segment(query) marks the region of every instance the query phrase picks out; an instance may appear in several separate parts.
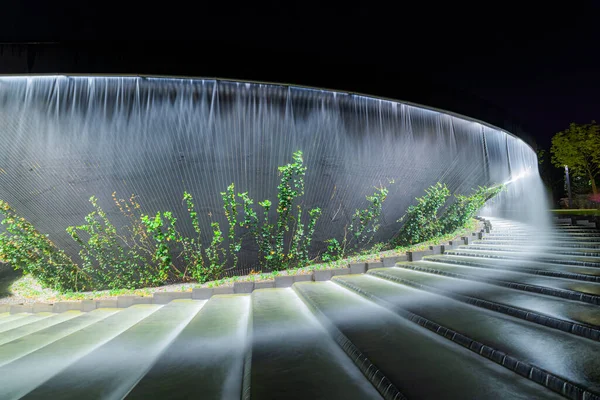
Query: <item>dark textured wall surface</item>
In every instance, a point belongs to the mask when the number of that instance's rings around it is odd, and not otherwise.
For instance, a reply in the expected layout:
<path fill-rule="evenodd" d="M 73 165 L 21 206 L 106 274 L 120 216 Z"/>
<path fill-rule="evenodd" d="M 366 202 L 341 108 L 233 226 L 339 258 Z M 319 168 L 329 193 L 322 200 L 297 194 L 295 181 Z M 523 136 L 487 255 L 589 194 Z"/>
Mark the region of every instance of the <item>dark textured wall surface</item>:
<path fill-rule="evenodd" d="M 439 181 L 447 184 L 453 193 L 467 194 L 474 187 L 504 182 L 527 168 L 537 168 L 535 153 L 523 142 L 502 131 L 475 121 L 412 105 L 367 97 L 307 88 L 213 80 L 121 77 L 24 77 L 0 77 L 0 198 L 7 201 L 61 247 L 76 255 L 77 247 L 65 231 L 66 226 L 81 224 L 92 208 L 88 201 L 93 194 L 118 224 L 122 222 L 110 196 L 114 192 L 125 198 L 135 193 L 145 212 L 173 210 L 187 231 L 191 230 L 181 198 L 185 189 L 194 195 L 204 233 L 209 234 L 211 221 L 225 222 L 220 193 L 233 181 L 238 191 L 247 191 L 256 202 L 265 199 L 276 200 L 277 167 L 290 161 L 293 151 L 302 150 L 308 171 L 306 177 L 306 195 L 301 199 L 304 207 L 322 207 L 323 214 L 317 226 L 315 252 L 324 246 L 322 241 L 332 237 L 340 237 L 354 210 L 366 206 L 365 196 L 373 193 L 375 186 L 385 185 L 391 190 L 384 207 L 380 239 L 390 238 L 400 225 L 396 221 L 424 190 Z M 252 246 L 245 246 L 241 259 L 242 265 L 252 265 L 255 256 Z"/>

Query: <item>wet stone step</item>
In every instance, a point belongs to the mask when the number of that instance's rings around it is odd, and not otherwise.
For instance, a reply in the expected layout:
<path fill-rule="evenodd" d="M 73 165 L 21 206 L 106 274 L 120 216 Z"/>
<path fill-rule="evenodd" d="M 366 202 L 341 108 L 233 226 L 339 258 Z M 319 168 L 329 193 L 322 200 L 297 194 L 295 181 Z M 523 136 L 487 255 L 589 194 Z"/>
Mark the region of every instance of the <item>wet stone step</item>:
<path fill-rule="evenodd" d="M 337 398 L 360 399 L 382 398 L 376 390 L 353 362 L 329 336 L 323 327 L 293 290 L 289 289 L 273 290 L 266 289 L 253 292 L 252 336 L 253 336 L 249 390 L 250 398 L 263 399 L 330 399 L 333 393 Z M 326 282 L 308 283 L 320 286 Z"/>
<path fill-rule="evenodd" d="M 1 345 L 42 330 L 80 316 L 82 313 L 79 311 L 68 311 L 63 313 L 53 315 L 35 322 L 3 332 L 0 336 L 0 345 Z"/>
<path fill-rule="evenodd" d="M 496 238 L 500 238 L 507 237 L 518 239 L 531 239 L 537 237 L 547 239 L 559 239 L 563 238 L 568 239 L 578 239 L 576 240 L 588 239 L 588 238 L 596 240 L 596 238 L 600 237 L 600 232 L 595 231 L 593 232 L 545 232 L 529 233 L 505 232 L 493 231 L 486 235 L 486 237 Z"/>
<path fill-rule="evenodd" d="M 433 256 L 427 257 L 427 261 L 461 265 L 498 270 L 507 270 L 536 275 L 551 276 L 562 278 L 595 282 L 600 283 L 600 268 L 590 267 L 582 267 L 530 261 L 516 260 L 491 259 L 480 257 L 476 257 L 458 256 L 446 254 L 442 256 Z"/>
<path fill-rule="evenodd" d="M 5 365 L 17 359 L 51 344 L 114 314 L 120 310 L 105 310 L 97 310 L 87 313 L 82 313 L 71 319 L 35 332 L 23 337 L 18 340 L 10 341 L 0 346 L 0 366 Z"/>
<path fill-rule="evenodd" d="M 596 242 L 581 242 L 577 241 L 569 242 L 553 241 L 555 242 L 546 242 L 545 244 L 550 247 L 557 248 L 564 248 L 568 249 L 575 248 L 579 248 L 600 249 L 600 243 Z M 485 238 L 481 240 L 477 240 L 473 241 L 474 246 L 475 245 L 514 246 L 520 248 L 520 247 L 525 248 L 531 247 L 527 243 L 522 241 L 516 240 L 493 240 Z"/>
<path fill-rule="evenodd" d="M 429 399 L 446 398 L 450 392 L 454 398 L 469 399 L 499 398 L 506 399 L 542 399 L 559 398 L 558 394 L 511 371 L 447 339 L 393 313 L 332 282 L 325 282 L 321 284 L 298 283 L 293 288 L 306 297 L 359 349 L 384 373 L 406 398 Z"/>
<path fill-rule="evenodd" d="M 600 284 L 557 278 L 534 276 L 522 273 L 502 270 L 489 270 L 473 267 L 437 262 L 420 261 L 412 263 L 397 263 L 396 267 L 409 269 L 427 273 L 443 275 L 460 279 L 480 281 L 496 285 L 508 287 L 519 290 L 527 291 L 584 302 L 596 305 L 600 304 Z"/>
<path fill-rule="evenodd" d="M 596 257 L 600 256 L 600 249 L 591 249 L 581 248 L 573 249 L 553 247 L 532 246 L 528 247 L 524 246 L 497 245 L 477 244 L 472 244 L 468 246 L 460 246 L 459 249 L 481 250 L 496 251 L 504 251 L 514 253 L 524 253 L 523 256 L 526 257 L 530 255 L 541 254 L 555 254 L 564 255 L 585 256 Z"/>
<path fill-rule="evenodd" d="M 470 282 L 466 284 L 464 280 L 399 268 L 372 269 L 367 274 L 372 274 L 380 278 L 387 279 L 448 297 L 480 307 L 506 314 L 568 332 L 595 340 L 600 340 L 600 310 L 598 306 L 535 293 L 530 293 L 480 282 Z"/>
<path fill-rule="evenodd" d="M 0 327 L 4 326 L 5 325 L 21 319 L 25 319 L 33 314 L 27 313 L 20 313 L 12 314 L 6 313 L 6 315 L 1 319 L 0 320 Z"/>
<path fill-rule="evenodd" d="M 4 396 L 9 399 L 22 397 L 53 376 L 97 347 L 105 343 L 157 310 L 161 306 L 151 305 L 136 305 L 102 319 L 71 334 L 0 367 L 0 387 Z M 20 341 L 14 341 L 3 346 L 7 346 Z M 0 349 L 0 356 L 5 354 Z"/>
<path fill-rule="evenodd" d="M 381 305 L 406 317 L 410 317 L 411 313 L 466 336 L 467 341 L 453 340 L 479 354 L 494 359 L 490 349 L 508 354 L 519 361 L 548 372 L 595 394 L 600 394 L 600 359 L 596 356 L 600 350 L 600 343 L 589 340 L 560 331 L 494 312 L 403 285 L 384 280 L 371 275 L 335 277 L 334 282 L 352 290 Z M 528 377 L 534 374 L 530 369 L 515 368 L 514 371 Z M 441 333 L 433 323 L 426 326 Z"/>
<path fill-rule="evenodd" d="M 175 300 L 150 315 L 116 337 L 72 364 L 28 394 L 22 399 L 55 399 L 59 400 L 122 398 L 128 393 L 150 368 L 163 351 L 197 313 L 206 301 Z"/>
<path fill-rule="evenodd" d="M 19 327 L 24 326 L 38 322 L 48 318 L 55 315 L 51 313 L 45 312 L 43 313 L 31 314 L 21 318 L 6 322 L 0 325 L 0 341 L 3 333 Z"/>
<path fill-rule="evenodd" d="M 600 258 L 594 257 L 583 257 L 556 255 L 530 255 L 525 259 L 529 260 L 569 265 L 576 265 L 594 267 L 600 267 Z M 508 259 L 519 260 L 523 258 L 523 255 L 516 254 L 512 254 L 508 252 L 477 250 L 471 250 L 467 248 L 465 249 L 457 249 L 449 250 L 444 254 L 478 257 L 484 257 L 498 259 Z"/>
<path fill-rule="evenodd" d="M 218 399 L 241 398 L 242 388 L 243 365 L 248 331 L 248 319 L 250 315 L 250 294 L 230 294 L 211 297 L 189 322 L 163 352 L 161 356 L 131 391 L 127 394 L 127 399 L 186 399 L 195 398 Z"/>

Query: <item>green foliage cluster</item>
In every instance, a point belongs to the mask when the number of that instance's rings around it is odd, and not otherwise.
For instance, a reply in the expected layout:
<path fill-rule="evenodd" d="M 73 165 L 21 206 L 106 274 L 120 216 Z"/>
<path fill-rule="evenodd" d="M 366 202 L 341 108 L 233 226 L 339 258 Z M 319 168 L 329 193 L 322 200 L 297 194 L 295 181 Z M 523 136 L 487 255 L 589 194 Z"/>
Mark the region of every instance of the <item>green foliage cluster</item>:
<path fill-rule="evenodd" d="M 77 226 L 69 226 L 66 230 L 81 248 L 79 254 L 82 260 L 81 268 L 91 277 L 93 288 L 131 288 L 143 286 L 153 286 L 165 282 L 168 277 L 171 265 L 167 259 L 160 259 L 156 257 L 157 250 L 155 244 L 148 235 L 140 215 L 140 206 L 133 196 L 128 200 L 118 199 L 114 192 L 112 197 L 122 214 L 129 219 L 129 225 L 118 231 L 105 212 L 99 205 L 96 197 L 92 196 L 90 202 L 95 210 L 86 216 L 84 224 Z"/>
<path fill-rule="evenodd" d="M 280 176 L 276 205 L 269 200 L 259 201 L 255 210 L 254 201 L 247 192 L 237 193 L 233 182 L 221 195 L 227 227 L 222 230 L 218 222 L 211 222 L 210 240 L 203 244 L 199 220 L 192 195 L 186 191 L 182 196 L 194 234 L 188 236 L 180 229 L 178 220 L 171 211 L 159 211 L 152 215 L 142 213 L 140 205 L 133 194 L 129 199 L 119 199 L 114 192 L 112 198 L 121 215 L 128 223 L 118 230 L 100 206 L 96 197 L 89 198 L 94 210 L 86 216 L 84 224 L 68 227 L 67 231 L 80 248 L 79 254 L 83 263 L 79 266 L 27 221 L 19 216 L 7 203 L 0 200 L 0 211 L 6 231 L 0 234 L 0 260 L 35 276 L 45 285 L 63 291 L 74 291 L 94 289 L 130 289 L 146 286 L 156 286 L 169 282 L 194 280 L 200 282 L 220 279 L 227 268 L 237 268 L 239 261 L 238 255 L 246 238 L 254 242 L 258 250 L 258 270 L 273 271 L 304 267 L 311 262 L 310 249 L 317 222 L 321 214 L 321 208 L 304 209 L 301 200 L 305 190 L 304 180 L 306 172 L 301 151 L 296 151 L 291 162 L 278 168 Z M 500 191 L 502 187 L 480 188 L 469 196 L 457 195 L 455 201 L 438 217 L 450 193 L 445 185 L 438 183 L 426 191 L 398 222 L 404 222 L 392 245 L 403 246 L 424 242 L 464 226 L 483 204 Z M 320 257 L 324 261 L 336 261 L 364 250 L 370 245 L 378 252 L 390 243 L 372 243 L 379 228 L 383 204 L 389 193 L 387 187 L 379 186 L 372 195 L 366 196 L 367 207 L 355 210 L 341 240 L 334 238 L 327 240 L 327 251 Z"/>
<path fill-rule="evenodd" d="M 0 213 L 3 217 L 2 224 L 6 230 L 0 234 L 0 262 L 10 264 L 13 268 L 22 270 L 37 277 L 44 286 L 63 291 L 73 289 L 83 290 L 90 287 L 90 277 L 72 261 L 70 257 L 52 243 L 46 235 L 42 234 L 29 222 L 21 217 L 17 213 L 7 202 L 0 200 Z"/>
<path fill-rule="evenodd" d="M 438 211 L 445 203 L 450 194 L 450 192 L 446 185 L 438 183 L 425 190 L 426 194 L 416 199 L 418 204 L 409 206 L 404 216 L 396 222 L 403 222 L 394 244 L 397 246 L 408 246 L 432 239 L 440 234 L 438 216 Z"/>
<path fill-rule="evenodd" d="M 233 183 L 221 194 L 224 213 L 228 224 L 225 234 L 218 222 L 211 222 L 211 240 L 203 246 L 199 221 L 192 195 L 184 191 L 183 199 L 195 234 L 191 237 L 184 235 L 178 227 L 178 221 L 171 211 L 160 211 L 153 215 L 142 214 L 140 205 L 133 195 L 128 201 L 118 198 L 113 192 L 113 201 L 129 223 L 119 232 L 93 196 L 90 200 L 95 210 L 85 217 L 85 224 L 67 227 L 67 231 L 80 246 L 81 268 L 90 279 L 89 287 L 98 288 L 129 288 L 159 285 L 169 281 L 186 281 L 192 279 L 203 282 L 220 278 L 228 264 L 232 269 L 237 266 L 243 238 L 249 235 L 255 239 L 259 250 L 261 269 L 278 270 L 307 265 L 310 261 L 309 251 L 316 224 L 321 212 L 319 208 L 309 209 L 307 218 L 303 218 L 303 209 L 298 200 L 304 193 L 304 178 L 307 168 L 303 165 L 302 152 L 293 153 L 293 162 L 278 168 L 282 178 L 277 188 L 276 222 L 272 222 L 269 216 L 272 206 L 271 201 L 265 200 L 258 203 L 262 210 L 261 221 L 247 192 L 237 194 Z M 66 285 L 67 289 L 76 290 L 82 288 Z"/>
<path fill-rule="evenodd" d="M 262 215 L 259 219 L 258 213 L 252 209 L 253 200 L 249 197 L 247 192 L 238 194 L 244 211 L 244 219 L 241 225 L 247 228 L 257 244 L 260 268 L 268 270 L 280 270 L 307 265 L 310 261 L 309 251 L 317 221 L 321 214 L 321 208 L 313 208 L 308 211 L 308 223 L 303 216 L 303 210 L 301 205 L 297 203 L 299 198 L 304 195 L 304 180 L 306 168 L 303 164 L 303 155 L 301 151 L 293 153 L 293 162 L 278 168 L 281 178 L 277 190 L 277 204 L 275 208 L 277 215 L 276 222 L 272 224 L 269 215 L 273 205 L 269 199 L 257 203 L 262 209 Z"/>
<path fill-rule="evenodd" d="M 586 177 L 588 188 L 591 188 L 593 193 L 597 194 L 596 178 L 600 172 L 600 127 L 594 120 L 589 124 L 581 124 L 571 123 L 568 129 L 558 133 L 553 136 L 551 149 L 552 157 L 551 161 L 554 166 L 561 168 L 568 167 L 571 174 L 576 177 Z"/>
<path fill-rule="evenodd" d="M 416 199 L 418 204 L 410 206 L 405 214 L 398 222 L 404 222 L 393 244 L 400 247 L 408 246 L 427 241 L 452 232 L 466 225 L 469 221 L 485 203 L 503 190 L 504 186 L 500 185 L 489 187 L 479 187 L 475 192 L 468 196 L 460 195 L 455 195 L 455 199 L 439 217 L 439 212 L 445 204 L 451 193 L 446 185 L 439 182 L 426 190 L 426 195 Z"/>
<path fill-rule="evenodd" d="M 376 188 L 375 192 L 370 196 L 365 196 L 368 203 L 367 208 L 361 210 L 357 209 L 354 213 L 351 220 L 350 225 L 345 228 L 345 233 L 341 243 L 335 238 L 328 239 L 326 242 L 328 244 L 327 249 L 322 256 L 322 261 L 335 261 L 343 258 L 350 253 L 354 253 L 358 252 L 360 248 L 365 248 L 373 239 L 380 226 L 380 219 L 383 203 L 386 199 L 389 192 L 386 187 L 381 186 Z"/>
<path fill-rule="evenodd" d="M 455 195 L 455 201 L 446 208 L 439 220 L 439 231 L 444 234 L 454 231 L 466 225 L 470 219 L 474 217 L 479 209 L 481 209 L 487 201 L 494 197 L 503 190 L 503 186 L 499 185 L 492 187 L 480 187 L 472 194 L 468 196 L 460 195 Z"/>
<path fill-rule="evenodd" d="M 145 227 L 147 233 L 151 235 L 155 243 L 155 248 L 153 256 L 153 260 L 161 265 L 162 270 L 175 272 L 174 279 L 186 281 L 191 277 L 199 281 L 203 281 L 208 273 L 203 256 L 202 242 L 200 236 L 201 232 L 197 215 L 191 194 L 184 192 L 183 199 L 187 206 L 187 210 L 195 233 L 195 237 L 189 237 L 182 234 L 177 228 L 177 220 L 170 211 L 158 212 L 153 216 L 142 214 L 141 220 Z M 174 266 L 178 259 L 183 271 Z"/>

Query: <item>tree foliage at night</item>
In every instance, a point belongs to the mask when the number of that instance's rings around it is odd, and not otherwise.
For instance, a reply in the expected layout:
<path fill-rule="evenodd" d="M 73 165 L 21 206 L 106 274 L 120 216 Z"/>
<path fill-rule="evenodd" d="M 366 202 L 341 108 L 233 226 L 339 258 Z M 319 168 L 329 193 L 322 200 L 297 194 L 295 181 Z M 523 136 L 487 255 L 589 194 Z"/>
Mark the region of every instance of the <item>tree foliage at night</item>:
<path fill-rule="evenodd" d="M 554 135 L 551 148 L 552 158 L 552 164 L 558 167 L 568 166 L 570 173 L 574 176 L 586 177 L 590 182 L 593 194 L 597 194 L 596 177 L 600 172 L 600 126 L 594 121 L 588 124 L 581 124 L 571 123 L 568 129 Z"/>

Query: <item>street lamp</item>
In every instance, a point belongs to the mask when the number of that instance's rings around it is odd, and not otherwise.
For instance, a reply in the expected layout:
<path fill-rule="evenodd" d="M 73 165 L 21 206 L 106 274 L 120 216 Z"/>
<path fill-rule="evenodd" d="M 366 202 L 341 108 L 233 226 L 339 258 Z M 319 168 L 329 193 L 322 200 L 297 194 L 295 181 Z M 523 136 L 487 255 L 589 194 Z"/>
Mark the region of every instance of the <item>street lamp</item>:
<path fill-rule="evenodd" d="M 565 166 L 565 174 L 567 187 L 568 195 L 568 203 L 567 208 L 571 208 L 572 200 L 571 188 L 570 183 L 568 166 L 566 164 Z"/>

